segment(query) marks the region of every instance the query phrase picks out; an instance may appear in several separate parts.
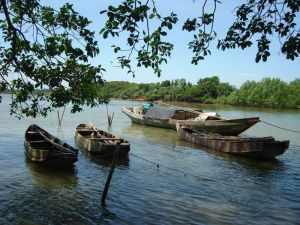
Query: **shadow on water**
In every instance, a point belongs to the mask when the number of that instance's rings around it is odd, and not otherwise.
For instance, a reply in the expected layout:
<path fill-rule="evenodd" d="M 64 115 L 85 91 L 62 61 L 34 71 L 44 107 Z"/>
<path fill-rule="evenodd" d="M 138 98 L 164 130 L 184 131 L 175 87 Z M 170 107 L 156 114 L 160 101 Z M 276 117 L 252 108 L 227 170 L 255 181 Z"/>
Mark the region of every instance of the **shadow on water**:
<path fill-rule="evenodd" d="M 199 146 L 193 143 L 186 142 L 185 147 L 193 148 L 193 149 L 197 151 L 197 150 L 208 153 L 209 154 L 219 159 L 220 159 L 226 163 L 236 163 L 248 170 L 261 171 L 271 171 L 275 170 L 278 171 L 282 170 L 286 167 L 285 166 L 284 162 L 276 158 L 254 158 L 226 153 L 217 151 Z"/>
<path fill-rule="evenodd" d="M 103 206 L 101 209 L 101 213 L 99 221 L 101 223 L 105 223 L 107 220 L 107 222 L 112 221 L 118 217 L 117 214 L 114 213 L 108 210 L 106 206 Z"/>
<path fill-rule="evenodd" d="M 84 157 L 87 160 L 96 164 L 106 167 L 110 167 L 112 163 L 112 158 L 102 157 L 96 154 L 92 154 L 81 148 L 75 141 L 75 147 L 80 150 L 80 152 Z M 117 163 L 116 162 L 116 166 L 120 166 L 123 168 L 128 168 L 129 166 L 129 156 L 127 155 L 122 155 L 124 156 L 120 156 Z"/>
<path fill-rule="evenodd" d="M 31 172 L 32 176 L 37 183 L 41 185 L 49 186 L 53 186 L 66 185 L 76 186 L 78 181 L 77 175 L 77 171 L 74 165 L 72 166 L 65 167 L 61 166 L 57 166 L 45 165 L 28 161 L 29 160 L 24 160 L 26 161 L 26 165 L 30 172 Z"/>
<path fill-rule="evenodd" d="M 106 167 L 110 167 L 112 164 L 112 158 L 103 158 L 94 154 L 87 153 L 87 152 L 79 148 L 86 159 L 90 161 L 99 165 L 105 166 Z M 123 155 L 125 156 L 120 156 L 117 163 L 116 162 L 116 166 L 121 166 L 126 168 L 129 167 L 129 156 L 127 155 Z"/>

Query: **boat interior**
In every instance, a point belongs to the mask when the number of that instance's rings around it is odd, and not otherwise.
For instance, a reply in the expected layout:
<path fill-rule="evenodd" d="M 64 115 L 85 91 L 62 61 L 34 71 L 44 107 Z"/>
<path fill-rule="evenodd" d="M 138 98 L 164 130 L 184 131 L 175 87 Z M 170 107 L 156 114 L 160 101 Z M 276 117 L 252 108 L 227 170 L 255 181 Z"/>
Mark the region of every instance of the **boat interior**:
<path fill-rule="evenodd" d="M 250 137 L 232 136 L 226 136 L 215 133 L 210 133 L 208 132 L 195 130 L 188 127 L 184 127 L 181 129 L 183 129 L 188 133 L 195 136 L 204 137 L 208 139 L 221 140 L 225 139 L 228 141 L 250 141 L 274 141 L 275 138 L 273 136 L 259 137 Z"/>
<path fill-rule="evenodd" d="M 111 134 L 107 133 L 103 131 L 98 130 L 98 131 L 93 130 L 86 128 L 80 128 L 78 129 L 77 130 L 78 134 L 79 133 L 86 138 L 112 138 L 116 137 Z"/>
<path fill-rule="evenodd" d="M 49 141 L 55 142 L 54 143 L 58 144 L 63 147 L 68 148 L 70 147 L 67 143 L 63 142 L 56 138 L 40 131 L 27 131 L 26 134 L 26 141 L 27 139 L 30 143 L 31 147 L 41 149 L 45 149 L 52 148 L 50 147 L 54 144 Z M 46 137 L 50 140 L 45 140 L 45 138 Z M 43 133 L 44 137 L 40 134 Z"/>
<path fill-rule="evenodd" d="M 176 110 L 174 114 L 171 118 L 171 119 L 180 120 L 194 120 L 200 115 L 197 113 L 195 113 L 182 110 Z"/>
<path fill-rule="evenodd" d="M 211 120 L 220 120 L 224 119 L 214 112 L 202 112 L 202 110 L 193 109 L 189 110 L 175 109 L 171 114 L 170 111 L 166 112 L 164 112 L 163 107 L 160 108 L 162 109 L 161 112 L 159 108 L 158 108 L 155 110 L 157 114 L 157 115 L 156 116 L 152 116 L 154 117 L 158 117 L 159 119 L 158 115 L 162 115 L 164 116 L 161 116 L 165 118 L 167 114 L 170 115 L 168 118 L 176 120 L 196 120 L 200 121 Z M 130 111 L 136 114 L 143 114 L 143 108 L 141 107 L 131 107 L 133 108 L 128 108 Z M 145 116 L 147 114 L 146 112 Z"/>
<path fill-rule="evenodd" d="M 108 142 L 121 141 L 122 143 L 126 143 L 129 142 L 121 138 L 115 136 L 107 132 L 100 130 L 93 130 L 92 128 L 88 127 L 80 127 L 76 129 L 79 134 L 86 138 L 98 140 L 100 141 L 110 143 Z"/>

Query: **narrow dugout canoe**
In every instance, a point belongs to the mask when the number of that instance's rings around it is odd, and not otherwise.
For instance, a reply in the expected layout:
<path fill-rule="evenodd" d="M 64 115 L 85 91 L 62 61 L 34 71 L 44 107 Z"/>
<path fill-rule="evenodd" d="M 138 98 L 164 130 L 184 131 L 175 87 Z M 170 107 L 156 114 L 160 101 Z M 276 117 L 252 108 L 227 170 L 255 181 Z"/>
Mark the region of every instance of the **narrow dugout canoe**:
<path fill-rule="evenodd" d="M 52 135 L 37 125 L 33 124 L 28 127 L 25 133 L 25 139 L 24 144 L 26 157 L 31 161 L 45 164 L 64 165 L 71 165 L 77 161 L 78 150 L 76 149 Z"/>
<path fill-rule="evenodd" d="M 124 139 L 99 129 L 87 124 L 79 124 L 75 129 L 75 140 L 79 147 L 89 153 L 93 154 L 97 154 L 97 156 L 106 157 L 113 157 L 117 144 L 117 142 L 120 142 L 120 146 L 119 155 L 127 155 L 130 150 L 130 143 Z"/>
<path fill-rule="evenodd" d="M 177 124 L 177 130 L 180 137 L 189 142 L 191 142 L 203 147 L 222 152 L 238 155 L 251 157 L 258 158 L 273 158 L 284 153 L 288 149 L 289 145 L 289 141 L 278 141 L 271 137 L 247 138 L 235 136 L 223 136 L 218 134 L 202 131 L 198 131 L 187 126 Z"/>
<path fill-rule="evenodd" d="M 259 117 L 255 117 L 235 119 L 229 119 L 221 117 L 209 117 L 205 120 L 195 120 L 196 117 L 199 116 L 199 113 L 193 113 L 178 109 L 179 110 L 174 110 L 174 115 L 170 118 L 166 118 L 162 119 L 157 117 L 148 117 L 143 114 L 134 112 L 134 108 L 126 107 L 122 107 L 122 112 L 128 116 L 132 121 L 134 123 L 140 124 L 148 126 L 151 126 L 176 130 L 176 123 L 181 123 L 179 124 L 187 125 L 197 130 L 203 130 L 214 133 L 218 133 L 224 135 L 237 135 L 241 133 L 249 128 L 258 122 L 259 122 Z"/>

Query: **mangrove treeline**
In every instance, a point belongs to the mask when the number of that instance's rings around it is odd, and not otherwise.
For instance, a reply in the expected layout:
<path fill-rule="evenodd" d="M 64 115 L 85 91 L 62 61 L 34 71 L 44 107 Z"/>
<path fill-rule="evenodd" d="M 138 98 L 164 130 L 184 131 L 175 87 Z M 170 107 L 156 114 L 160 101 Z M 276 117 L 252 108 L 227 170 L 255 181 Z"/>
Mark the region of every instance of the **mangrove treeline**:
<path fill-rule="evenodd" d="M 133 99 L 144 99 L 148 101 L 162 100 L 167 101 L 176 101 L 225 104 L 247 106 L 281 108 L 299 108 L 300 104 L 300 79 L 296 79 L 293 81 L 288 83 L 276 78 L 263 78 L 260 82 L 252 81 L 246 81 L 240 88 L 236 88 L 228 83 L 221 82 L 217 76 L 214 76 L 201 79 L 194 85 L 184 79 L 166 80 L 160 83 L 143 83 L 139 84 L 121 81 L 117 81 L 105 82 L 104 91 L 108 94 L 110 98 Z"/>

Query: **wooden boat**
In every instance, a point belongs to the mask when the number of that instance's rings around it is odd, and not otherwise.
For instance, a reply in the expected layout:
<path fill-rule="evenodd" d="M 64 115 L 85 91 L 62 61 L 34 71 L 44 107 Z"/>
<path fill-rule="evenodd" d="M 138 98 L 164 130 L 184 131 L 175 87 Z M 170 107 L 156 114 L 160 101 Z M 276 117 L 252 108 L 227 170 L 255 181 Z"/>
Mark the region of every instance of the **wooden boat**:
<path fill-rule="evenodd" d="M 35 124 L 31 124 L 26 131 L 24 144 L 26 157 L 31 161 L 36 162 L 47 164 L 64 165 L 71 165 L 77 161 L 78 150 L 76 149 L 52 135 L 37 125 Z"/>
<path fill-rule="evenodd" d="M 203 131 L 199 131 L 183 125 L 177 124 L 177 129 L 179 136 L 185 140 L 196 144 L 203 147 L 218 151 L 232 154 L 245 156 L 257 158 L 272 158 L 282 154 L 288 149 L 289 145 L 289 141 L 278 141 L 273 138 L 275 137 L 269 137 L 249 138 L 234 136 L 224 136 L 217 134 Z"/>
<path fill-rule="evenodd" d="M 98 156 L 105 157 L 113 157 L 117 144 L 117 142 L 121 142 L 120 143 L 119 155 L 125 155 L 129 152 L 130 148 L 130 143 L 126 140 L 104 131 L 87 124 L 80 124 L 76 127 L 75 132 L 75 140 L 77 144 L 78 144 L 80 148 L 92 154 L 97 154 Z"/>
<path fill-rule="evenodd" d="M 248 129 L 259 121 L 259 117 L 255 117 L 235 119 L 229 119 L 217 116 L 207 116 L 205 120 L 198 120 L 196 119 L 199 115 L 200 112 L 191 112 L 179 109 L 174 109 L 174 114 L 169 117 L 171 118 L 151 117 L 137 112 L 141 112 L 141 110 L 138 110 L 137 107 L 132 108 L 128 107 L 122 107 L 122 112 L 128 116 L 134 123 L 150 126 L 172 129 L 176 130 L 176 123 L 187 125 L 197 130 L 204 130 L 210 132 L 217 133 L 225 135 L 237 135 Z"/>

